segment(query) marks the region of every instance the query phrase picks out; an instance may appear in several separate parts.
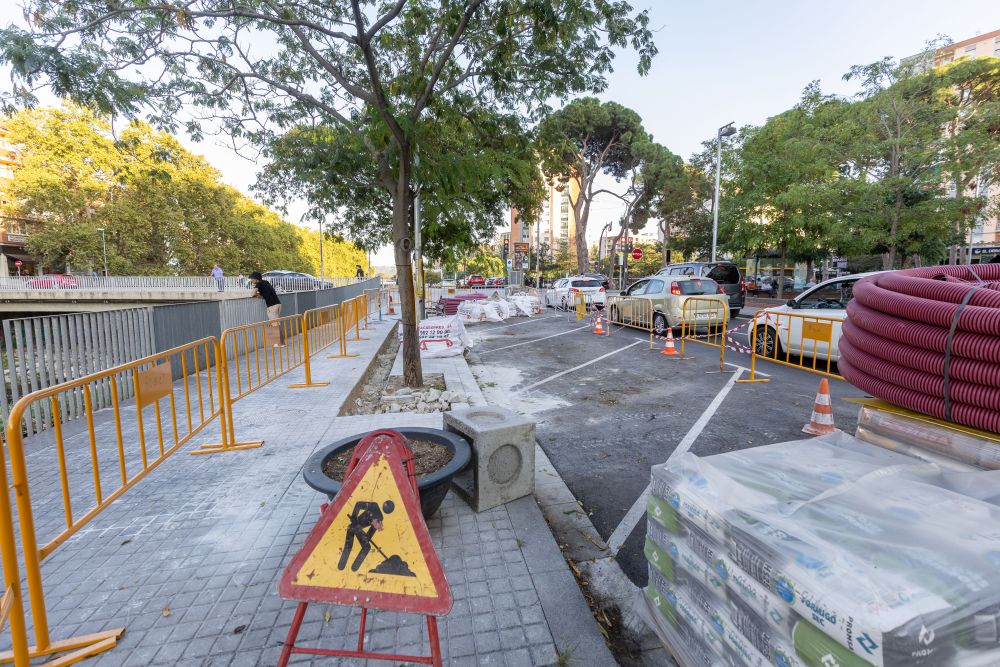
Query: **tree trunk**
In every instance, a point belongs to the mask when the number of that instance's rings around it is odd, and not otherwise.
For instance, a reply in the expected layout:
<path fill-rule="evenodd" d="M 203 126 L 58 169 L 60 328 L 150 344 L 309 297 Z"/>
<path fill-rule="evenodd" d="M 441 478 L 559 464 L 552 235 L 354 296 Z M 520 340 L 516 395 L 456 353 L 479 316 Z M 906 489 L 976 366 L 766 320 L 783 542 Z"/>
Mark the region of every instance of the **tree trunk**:
<path fill-rule="evenodd" d="M 418 387 L 423 384 L 417 325 L 415 294 L 411 260 L 413 244 L 410 232 L 410 179 L 411 167 L 408 147 L 400 147 L 399 169 L 393 203 L 393 229 L 394 251 L 400 300 L 400 305 L 403 353 L 402 357 L 404 382 L 409 387 Z"/>
<path fill-rule="evenodd" d="M 897 252 L 897 243 L 896 236 L 898 232 L 899 225 L 899 221 L 901 217 L 902 202 L 902 192 L 897 189 L 895 195 L 895 205 L 891 224 L 888 251 L 883 257 L 883 270 L 891 270 L 895 268 Z"/>
<path fill-rule="evenodd" d="M 664 267 L 668 266 L 670 263 L 670 223 L 665 221 L 661 226 L 661 231 L 663 232 L 662 251 L 662 263 Z"/>
<path fill-rule="evenodd" d="M 807 260 L 807 265 L 806 282 L 810 282 L 813 278 L 814 272 L 814 259 L 810 257 Z"/>

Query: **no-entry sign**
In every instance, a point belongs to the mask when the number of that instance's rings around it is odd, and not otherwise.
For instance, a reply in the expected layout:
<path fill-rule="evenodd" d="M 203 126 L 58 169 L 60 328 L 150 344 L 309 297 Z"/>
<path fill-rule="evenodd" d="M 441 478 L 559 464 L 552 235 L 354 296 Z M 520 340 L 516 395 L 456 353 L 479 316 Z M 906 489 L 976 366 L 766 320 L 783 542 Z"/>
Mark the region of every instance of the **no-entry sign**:
<path fill-rule="evenodd" d="M 632 250 L 631 254 L 631 258 L 636 261 L 642 260 L 643 254 L 643 250 L 639 247 L 637 247 Z"/>

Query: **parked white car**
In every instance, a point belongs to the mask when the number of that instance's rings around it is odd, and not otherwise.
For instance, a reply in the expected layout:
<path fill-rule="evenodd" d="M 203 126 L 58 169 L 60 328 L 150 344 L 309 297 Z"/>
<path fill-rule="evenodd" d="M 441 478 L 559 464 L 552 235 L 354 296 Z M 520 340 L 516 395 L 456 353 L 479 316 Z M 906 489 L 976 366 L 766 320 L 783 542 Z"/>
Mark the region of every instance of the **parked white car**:
<path fill-rule="evenodd" d="M 545 305 L 549 307 L 570 308 L 575 307 L 576 292 L 586 294 L 587 302 L 602 309 L 606 302 L 606 293 L 601 280 L 586 276 L 574 276 L 556 280 L 545 294 Z"/>
<path fill-rule="evenodd" d="M 788 354 L 798 356 L 804 354 L 817 359 L 836 362 L 839 358 L 838 342 L 841 334 L 842 322 L 847 317 L 846 309 L 853 296 L 853 286 L 859 279 L 881 272 L 871 272 L 838 277 L 825 281 L 789 300 L 783 305 L 767 309 L 756 316 L 754 327 L 756 331 L 756 351 L 760 355 L 780 360 Z M 798 317 L 781 317 L 783 313 L 833 319 L 831 331 L 831 343 L 803 337 L 803 322 L 809 320 Z M 752 332 L 748 332 L 748 342 L 753 343 Z M 817 319 L 818 323 L 825 323 L 825 319 Z"/>

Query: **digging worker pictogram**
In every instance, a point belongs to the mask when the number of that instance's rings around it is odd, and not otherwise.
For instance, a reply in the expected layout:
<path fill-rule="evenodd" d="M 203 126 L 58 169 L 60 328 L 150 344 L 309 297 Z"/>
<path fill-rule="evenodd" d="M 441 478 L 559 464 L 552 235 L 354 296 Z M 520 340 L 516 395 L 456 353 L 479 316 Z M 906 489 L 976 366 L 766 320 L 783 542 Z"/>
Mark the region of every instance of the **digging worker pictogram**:
<path fill-rule="evenodd" d="M 382 522 L 385 514 L 390 514 L 394 509 L 394 503 L 390 500 L 386 500 L 381 507 L 375 502 L 361 501 L 356 503 L 349 519 L 349 525 L 346 532 L 344 547 L 338 565 L 338 570 L 344 570 L 354 546 L 355 536 L 360 544 L 359 552 L 351 566 L 351 570 L 357 572 L 371 550 L 372 546 L 372 539 L 376 532 L 383 530 Z"/>

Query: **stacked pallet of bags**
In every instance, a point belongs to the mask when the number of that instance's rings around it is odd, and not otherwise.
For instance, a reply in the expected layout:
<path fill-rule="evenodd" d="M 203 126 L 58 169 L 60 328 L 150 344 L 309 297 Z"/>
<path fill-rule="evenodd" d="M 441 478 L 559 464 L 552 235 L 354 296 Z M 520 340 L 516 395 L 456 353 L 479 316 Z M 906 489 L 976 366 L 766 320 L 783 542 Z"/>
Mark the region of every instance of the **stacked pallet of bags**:
<path fill-rule="evenodd" d="M 645 551 L 650 573 L 641 608 L 649 623 L 684 667 L 932 667 L 983 667 L 1000 665 L 1000 505 L 1000 471 L 955 472 L 865 443 L 839 432 L 827 436 L 702 458 L 684 454 L 665 466 L 653 467 Z"/>

